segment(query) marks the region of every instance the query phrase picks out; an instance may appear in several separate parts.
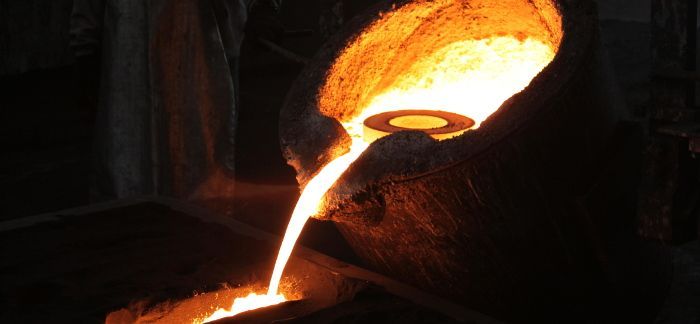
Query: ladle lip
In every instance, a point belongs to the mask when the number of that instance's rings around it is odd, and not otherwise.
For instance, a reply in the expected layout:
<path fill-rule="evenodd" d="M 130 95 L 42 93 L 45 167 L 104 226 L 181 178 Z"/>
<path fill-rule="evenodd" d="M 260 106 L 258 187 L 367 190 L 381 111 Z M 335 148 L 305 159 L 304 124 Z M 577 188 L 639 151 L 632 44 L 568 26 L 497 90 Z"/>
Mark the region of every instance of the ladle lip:
<path fill-rule="evenodd" d="M 364 122 L 364 137 L 365 141 L 370 142 L 393 133 L 401 131 L 421 131 L 436 139 L 448 139 L 459 135 L 472 128 L 475 124 L 474 120 L 466 116 L 455 113 L 437 110 L 415 109 L 405 109 L 403 110 L 395 110 L 381 113 L 368 117 Z M 443 121 L 441 127 L 427 128 L 421 128 L 401 127 L 391 121 L 401 117 L 416 117 L 420 118 L 422 116 Z"/>

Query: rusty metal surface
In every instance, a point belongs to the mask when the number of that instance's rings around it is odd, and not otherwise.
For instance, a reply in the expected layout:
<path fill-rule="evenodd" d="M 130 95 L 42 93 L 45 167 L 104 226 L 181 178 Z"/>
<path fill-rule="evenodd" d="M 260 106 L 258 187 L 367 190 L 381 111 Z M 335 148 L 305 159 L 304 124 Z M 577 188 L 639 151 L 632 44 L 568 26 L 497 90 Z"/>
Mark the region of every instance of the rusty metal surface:
<path fill-rule="evenodd" d="M 151 98 L 149 77 L 148 48 L 148 32 L 149 21 L 146 3 L 142 1 L 123 0 L 105 2 L 102 43 L 103 63 L 99 105 L 96 124 L 95 179 L 97 188 L 102 197 L 122 197 L 149 193 L 153 192 L 153 172 L 151 168 L 151 126 Z"/>
<path fill-rule="evenodd" d="M 154 144 L 156 148 L 154 165 L 157 169 L 157 192 L 169 196 L 200 200 L 232 195 L 233 148 L 235 141 L 236 112 L 233 82 L 224 44 L 220 38 L 219 23 L 210 1 L 181 1 L 161 1 L 151 4 L 151 36 L 149 44 L 150 77 L 154 101 L 153 106 Z"/>

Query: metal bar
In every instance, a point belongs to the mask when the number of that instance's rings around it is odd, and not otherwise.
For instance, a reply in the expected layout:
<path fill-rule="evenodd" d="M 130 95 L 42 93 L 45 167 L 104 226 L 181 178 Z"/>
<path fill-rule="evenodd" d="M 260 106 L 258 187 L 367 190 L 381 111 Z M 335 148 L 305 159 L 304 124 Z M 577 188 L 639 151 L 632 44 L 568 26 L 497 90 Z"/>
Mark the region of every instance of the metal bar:
<path fill-rule="evenodd" d="M 697 65 L 697 27 L 698 19 L 697 15 L 698 9 L 698 0 L 687 0 L 687 15 L 686 36 L 685 71 L 696 71 Z M 691 82 L 686 85 L 687 89 L 687 98 L 686 96 L 687 107 L 695 107 L 695 102 L 696 82 Z"/>
<path fill-rule="evenodd" d="M 296 38 L 313 36 L 313 30 L 311 29 L 298 29 L 294 30 L 285 30 L 283 36 L 286 38 Z"/>
<path fill-rule="evenodd" d="M 309 59 L 288 50 L 266 39 L 262 38 L 257 38 L 256 40 L 257 42 L 271 51 L 289 60 L 297 63 L 302 65 L 306 65 L 309 61 Z"/>
<path fill-rule="evenodd" d="M 652 78 L 688 81 L 700 82 L 700 73 L 695 71 L 675 70 L 661 70 L 659 71 L 654 71 L 652 74 Z"/>

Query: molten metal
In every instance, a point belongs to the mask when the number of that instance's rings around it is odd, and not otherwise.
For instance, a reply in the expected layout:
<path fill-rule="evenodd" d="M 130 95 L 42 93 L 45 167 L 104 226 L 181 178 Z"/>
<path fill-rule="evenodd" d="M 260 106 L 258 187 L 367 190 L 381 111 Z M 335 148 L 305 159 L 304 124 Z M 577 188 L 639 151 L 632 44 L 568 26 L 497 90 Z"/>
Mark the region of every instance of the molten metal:
<path fill-rule="evenodd" d="M 401 131 L 411 130 L 416 131 L 421 131 L 438 140 L 448 139 L 462 134 L 475 125 L 475 122 L 470 118 L 457 114 L 443 111 L 425 110 L 397 110 L 381 113 L 367 118 L 364 122 L 363 138 L 365 142 L 371 143 L 380 138 Z"/>
<path fill-rule="evenodd" d="M 495 36 L 483 39 L 458 40 L 429 52 L 413 53 L 400 53 L 406 57 L 413 57 L 414 61 L 402 70 L 393 70 L 390 82 L 382 80 L 381 92 L 371 92 L 362 87 L 353 89 L 360 91 L 357 111 L 337 117 L 353 140 L 350 150 L 326 165 L 305 187 L 293 212 L 281 246 L 266 296 L 253 294 L 235 300 L 230 311 L 220 310 L 204 321 L 210 321 L 248 310 L 280 303 L 286 299 L 278 290 L 283 271 L 298 238 L 307 220 L 319 212 L 325 194 L 344 172 L 370 145 L 363 138 L 364 121 L 372 116 L 394 110 L 398 107 L 420 107 L 429 111 L 432 107 L 471 118 L 475 124 L 472 129 L 478 128 L 482 122 L 497 110 L 505 100 L 524 89 L 531 81 L 554 57 L 558 43 L 547 43 L 533 38 L 508 36 Z M 391 32 L 409 34 L 414 32 L 417 17 L 423 15 L 422 11 L 435 11 L 430 6 L 454 1 L 441 0 L 436 2 L 419 2 L 425 10 L 408 5 L 380 18 L 349 44 L 336 60 L 330 70 L 319 100 L 322 107 L 335 107 L 338 96 L 332 95 L 348 82 L 366 82 L 361 84 L 368 89 L 379 83 L 371 77 L 354 79 L 345 75 L 356 62 L 377 62 L 396 55 L 396 51 L 377 51 L 373 44 L 385 44 L 398 36 Z M 440 120 L 422 120 L 430 125 L 442 125 Z M 440 29 L 429 32 L 441 33 Z M 396 123 L 417 121 L 400 121 Z"/>
<path fill-rule="evenodd" d="M 277 304 L 287 300 L 285 296 L 278 292 L 280 280 L 286 264 L 306 222 L 310 217 L 318 213 L 323 196 L 348 167 L 369 145 L 361 141 L 354 144 L 350 152 L 334 160 L 325 166 L 307 185 L 304 189 L 295 207 L 280 248 L 268 289 L 268 293 L 264 295 L 251 294 L 243 298 L 235 298 L 231 310 L 218 310 L 211 316 L 203 321 L 204 323 L 235 315 L 241 312 Z"/>
<path fill-rule="evenodd" d="M 528 38 L 522 41 L 510 36 L 498 36 L 487 39 L 459 41 L 437 50 L 431 55 L 418 60 L 381 93 L 373 97 L 357 116 L 341 122 L 353 139 L 363 138 L 363 122 L 372 116 L 393 110 L 397 107 L 439 107 L 439 110 L 466 116 L 474 120 L 476 129 L 487 118 L 500 107 L 503 102 L 514 94 L 523 90 L 530 82 L 554 57 L 554 50 L 542 42 Z"/>
<path fill-rule="evenodd" d="M 215 321 L 224 318 L 233 316 L 243 312 L 264 307 L 278 304 L 287 300 L 283 295 L 259 295 L 252 293 L 247 296 L 235 299 L 230 310 L 219 309 L 213 314 L 203 321 L 205 323 Z"/>

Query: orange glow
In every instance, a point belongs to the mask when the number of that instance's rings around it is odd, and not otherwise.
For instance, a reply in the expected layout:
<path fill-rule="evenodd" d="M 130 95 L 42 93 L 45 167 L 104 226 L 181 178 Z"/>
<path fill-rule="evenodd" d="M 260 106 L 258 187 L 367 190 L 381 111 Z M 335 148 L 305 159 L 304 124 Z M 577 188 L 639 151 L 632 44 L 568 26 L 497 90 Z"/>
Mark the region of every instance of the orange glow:
<path fill-rule="evenodd" d="M 304 189 L 294 209 L 279 251 L 266 296 L 252 293 L 246 297 L 236 298 L 230 310 L 219 309 L 212 315 L 203 321 L 204 323 L 227 317 L 233 316 L 241 312 L 277 304 L 288 300 L 285 296 L 279 293 L 279 285 L 285 267 L 297 240 L 304 226 L 309 218 L 318 213 L 323 197 L 328 190 L 349 166 L 368 146 L 363 140 L 354 144 L 350 152 L 330 162 L 312 179 L 308 183 Z"/>
<path fill-rule="evenodd" d="M 358 115 L 341 123 L 354 141 L 363 137 L 363 123 L 366 118 L 387 111 L 417 107 L 424 109 L 437 106 L 440 110 L 459 114 L 472 118 L 476 123 L 474 130 L 488 117 L 499 108 L 502 103 L 514 94 L 523 90 L 530 82 L 554 57 L 554 50 L 542 42 L 528 38 L 522 41 L 510 36 L 500 36 L 487 39 L 456 42 L 436 51 L 431 55 L 418 60 L 383 91 L 369 100 L 366 108 L 362 109 Z"/>
<path fill-rule="evenodd" d="M 319 110 L 325 115 L 339 120 L 352 139 L 350 151 L 336 158 L 321 169 L 306 185 L 295 207 L 281 245 L 266 295 L 252 295 L 236 299 L 230 311 L 219 310 L 206 321 L 234 315 L 239 312 L 280 303 L 286 299 L 278 290 L 285 266 L 307 220 L 320 212 L 325 194 L 348 168 L 369 146 L 363 139 L 363 121 L 369 117 L 383 112 L 406 109 L 440 110 L 459 114 L 473 119 L 476 123 L 472 129 L 476 129 L 509 98 L 524 89 L 531 81 L 554 57 L 561 38 L 560 21 L 553 6 L 544 4 L 545 0 L 530 1 L 514 0 L 489 1 L 475 0 L 475 3 L 487 3 L 492 6 L 474 14 L 472 19 L 468 7 L 455 0 L 418 0 L 381 16 L 348 44 L 335 60 L 318 97 Z M 398 120 L 397 123 L 415 124 L 417 129 L 439 127 L 445 121 L 431 120 Z M 510 16 L 506 23 L 501 23 L 500 16 L 488 25 L 469 25 L 489 15 L 488 9 L 502 16 Z"/>
<path fill-rule="evenodd" d="M 495 37 L 487 40 L 467 41 L 453 44 L 416 63 L 414 68 L 405 77 L 398 80 L 395 86 L 378 96 L 358 116 L 347 122 L 342 123 L 346 130 L 351 135 L 352 143 L 349 152 L 328 163 L 305 187 L 295 207 L 280 248 L 268 291 L 268 296 L 276 296 L 284 268 L 307 220 L 320 211 L 324 195 L 344 172 L 369 146 L 362 138 L 363 122 L 367 117 L 386 111 L 396 110 L 396 107 L 441 107 L 445 111 L 459 113 L 470 117 L 476 121 L 475 128 L 498 108 L 509 97 L 525 88 L 534 76 L 552 60 L 554 53 L 551 48 L 540 42 L 530 40 L 520 41 L 511 37 Z"/>
<path fill-rule="evenodd" d="M 415 129 L 420 130 L 439 128 L 448 125 L 448 121 L 439 117 L 429 116 L 409 115 L 401 116 L 394 118 L 389 121 L 389 124 L 395 126 L 405 128 Z"/>
<path fill-rule="evenodd" d="M 283 295 L 275 294 L 277 295 L 260 295 L 252 293 L 247 296 L 235 299 L 230 310 L 219 309 L 213 314 L 204 320 L 203 323 L 211 322 L 220 319 L 233 316 L 243 312 L 268 306 L 279 304 L 287 300 Z"/>
<path fill-rule="evenodd" d="M 280 280 L 286 264 L 289 258 L 297 240 L 305 224 L 309 218 L 317 214 L 322 206 L 323 196 L 343 173 L 360 155 L 369 146 L 363 141 L 354 141 L 350 151 L 332 161 L 322 168 L 320 172 L 313 178 L 308 183 L 304 189 L 296 205 L 284 236 L 278 255 L 269 286 L 268 295 L 273 295 L 277 294 Z"/>

